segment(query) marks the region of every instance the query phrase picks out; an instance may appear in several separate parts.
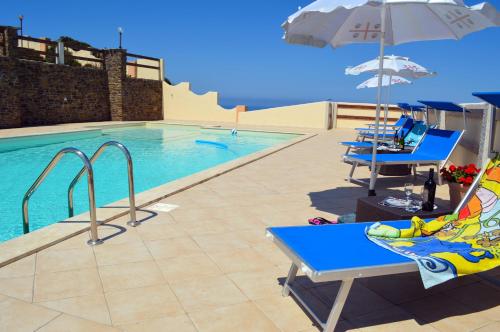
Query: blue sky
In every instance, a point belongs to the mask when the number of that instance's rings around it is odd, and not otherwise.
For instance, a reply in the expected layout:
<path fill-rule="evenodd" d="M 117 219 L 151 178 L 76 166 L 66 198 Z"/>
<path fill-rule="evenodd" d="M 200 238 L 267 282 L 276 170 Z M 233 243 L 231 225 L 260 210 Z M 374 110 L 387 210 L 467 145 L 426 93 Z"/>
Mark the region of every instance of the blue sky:
<path fill-rule="evenodd" d="M 78 2 L 53 0 L 42 1 L 15 0 L 4 3 L 0 12 L 0 25 L 18 25 L 17 15 L 25 15 L 25 33 L 32 36 L 56 38 L 64 34 L 86 42 L 96 47 L 117 47 L 117 26 L 124 27 L 124 47 L 131 52 L 165 58 L 167 76 L 174 82 L 190 81 L 196 92 L 219 91 L 224 104 L 244 103 L 260 105 L 274 105 L 331 99 L 337 101 L 374 101 L 375 93 L 374 89 L 356 90 L 355 86 L 367 77 L 348 77 L 344 75 L 344 68 L 376 57 L 378 53 L 377 45 L 353 45 L 334 50 L 328 47 L 321 49 L 286 44 L 282 39 L 281 23 L 300 6 L 310 4 L 310 0 L 255 0 L 251 1 L 207 0 L 157 0 L 127 1 L 107 0 Z M 485 30 L 467 37 L 460 41 L 436 41 L 405 44 L 387 49 L 387 54 L 407 56 L 416 62 L 438 72 L 438 77 L 417 81 L 414 85 L 394 88 L 392 102 L 404 101 L 413 102 L 419 99 L 443 99 L 457 101 L 475 101 L 470 93 L 474 91 L 500 91 L 500 28 Z M 500 0 L 491 0 L 492 5 L 500 9 Z M 478 1 L 465 1 L 471 5 Z"/>

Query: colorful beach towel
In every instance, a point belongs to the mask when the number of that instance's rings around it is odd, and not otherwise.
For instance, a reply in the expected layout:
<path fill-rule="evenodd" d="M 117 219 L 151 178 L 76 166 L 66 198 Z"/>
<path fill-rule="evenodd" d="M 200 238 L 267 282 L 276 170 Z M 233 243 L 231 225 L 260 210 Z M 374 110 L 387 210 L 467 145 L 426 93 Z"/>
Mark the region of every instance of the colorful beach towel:
<path fill-rule="evenodd" d="M 431 221 L 426 222 L 415 216 L 411 221 L 411 227 L 407 229 L 398 229 L 378 223 L 374 224 L 365 231 L 369 239 L 379 245 L 392 251 L 412 259 L 417 262 L 424 286 L 428 288 L 456 277 L 485 271 L 500 266 L 500 204 L 498 199 L 500 195 L 500 160 L 498 157 L 489 163 L 474 194 L 463 208 L 456 214 L 443 216 Z"/>

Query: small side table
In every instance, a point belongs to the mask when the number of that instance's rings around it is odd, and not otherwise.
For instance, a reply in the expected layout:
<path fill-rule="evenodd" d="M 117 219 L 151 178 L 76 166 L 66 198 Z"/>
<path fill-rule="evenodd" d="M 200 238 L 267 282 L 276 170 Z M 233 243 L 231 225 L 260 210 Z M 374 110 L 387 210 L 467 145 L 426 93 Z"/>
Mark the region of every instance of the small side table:
<path fill-rule="evenodd" d="M 389 196 L 373 196 L 371 197 L 365 197 L 358 199 L 356 211 L 356 222 L 378 221 L 395 220 L 406 220 L 410 219 L 414 216 L 417 216 L 423 219 L 435 218 L 444 215 L 453 213 L 453 210 L 449 207 L 447 203 L 441 202 L 437 202 L 438 208 L 432 211 L 424 211 L 420 210 L 415 212 L 409 212 L 404 209 L 385 206 L 380 205 L 379 203 Z"/>

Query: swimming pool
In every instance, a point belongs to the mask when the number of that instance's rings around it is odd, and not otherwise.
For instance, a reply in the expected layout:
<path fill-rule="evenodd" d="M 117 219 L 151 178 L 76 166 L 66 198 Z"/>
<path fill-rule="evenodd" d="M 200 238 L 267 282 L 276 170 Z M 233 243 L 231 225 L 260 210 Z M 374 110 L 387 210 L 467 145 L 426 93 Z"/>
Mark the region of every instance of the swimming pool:
<path fill-rule="evenodd" d="M 206 129 L 195 126 L 167 125 L 150 123 L 146 125 L 100 129 L 69 133 L 14 138 L 0 139 L 0 233 L 0 243 L 23 234 L 22 225 L 21 202 L 25 193 L 57 152 L 65 147 L 74 147 L 80 149 L 90 157 L 102 143 L 113 140 L 120 142 L 128 148 L 133 158 L 135 187 L 136 194 L 180 178 L 188 176 L 215 166 L 287 141 L 298 136 L 294 134 L 287 134 L 241 131 L 236 136 L 232 136 L 230 130 Z M 29 207 L 30 229 L 35 230 L 67 218 L 67 191 L 70 183 L 82 165 L 80 160 L 75 155 L 66 155 L 49 175 L 31 198 Z M 128 196 L 127 169 L 123 154 L 117 149 L 110 148 L 94 163 L 95 193 L 97 206 L 103 206 Z M 75 189 L 74 195 L 75 215 L 88 211 L 88 201 L 86 179 L 82 178 Z M 219 144 L 203 144 L 203 141 L 215 142 Z"/>

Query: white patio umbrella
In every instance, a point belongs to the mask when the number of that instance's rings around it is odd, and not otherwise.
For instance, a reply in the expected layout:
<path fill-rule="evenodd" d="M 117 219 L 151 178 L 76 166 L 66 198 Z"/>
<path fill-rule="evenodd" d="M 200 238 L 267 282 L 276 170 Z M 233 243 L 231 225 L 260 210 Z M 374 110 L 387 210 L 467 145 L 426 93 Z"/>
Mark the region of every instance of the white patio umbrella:
<path fill-rule="evenodd" d="M 436 73 L 431 71 L 420 65 L 412 61 L 407 57 L 392 55 L 385 55 L 383 63 L 383 74 L 389 76 L 390 81 L 392 76 L 399 76 L 405 78 L 417 79 L 436 75 Z M 347 75 L 359 75 L 363 73 L 378 73 L 379 67 L 379 56 L 377 58 L 363 63 L 354 67 L 350 67 L 346 68 L 345 73 Z M 385 104 L 384 113 L 383 140 L 385 140 L 387 126 L 388 108 L 390 92 L 390 85 L 388 85 L 387 92 L 387 99 Z"/>
<path fill-rule="evenodd" d="M 384 111 L 384 127 L 383 131 L 382 140 L 385 141 L 387 130 L 387 121 L 389 105 L 390 93 L 390 86 L 398 84 L 412 84 L 412 82 L 404 78 L 399 76 L 387 75 L 383 75 L 382 83 L 382 87 L 387 87 L 387 93 L 385 106 Z M 356 87 L 357 89 L 370 88 L 378 88 L 378 75 L 375 76 L 367 80 L 360 84 Z"/>
<path fill-rule="evenodd" d="M 487 3 L 483 3 L 470 7 L 465 5 L 462 0 L 318 0 L 292 14 L 282 26 L 286 32 L 284 38 L 288 43 L 322 47 L 329 45 L 334 48 L 354 43 L 380 43 L 379 66 L 375 138 L 372 157 L 369 195 L 375 195 L 374 187 L 376 178 L 376 151 L 380 110 L 384 50 L 385 45 L 395 45 L 408 42 L 429 40 L 452 39 L 458 40 L 466 35 L 489 27 L 500 26 L 500 15 L 493 6 Z"/>
<path fill-rule="evenodd" d="M 391 85 L 400 84 L 411 84 L 412 82 L 402 77 L 398 76 L 383 75 L 382 81 L 382 85 L 383 87 L 387 87 Z M 357 89 L 370 88 L 377 88 L 378 86 L 379 78 L 378 80 L 378 75 L 375 75 L 375 76 L 367 80 L 360 84 L 356 87 Z"/>
<path fill-rule="evenodd" d="M 390 75 L 399 76 L 404 78 L 415 79 L 436 75 L 436 73 L 428 70 L 428 69 L 412 61 L 407 57 L 392 55 L 385 55 L 383 63 L 383 73 L 386 75 Z M 363 63 L 354 67 L 350 67 L 346 68 L 345 73 L 347 75 L 359 75 L 365 73 L 378 73 L 379 69 L 379 56 L 377 58 Z"/>

